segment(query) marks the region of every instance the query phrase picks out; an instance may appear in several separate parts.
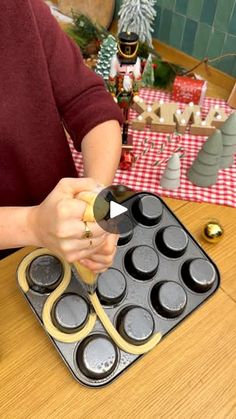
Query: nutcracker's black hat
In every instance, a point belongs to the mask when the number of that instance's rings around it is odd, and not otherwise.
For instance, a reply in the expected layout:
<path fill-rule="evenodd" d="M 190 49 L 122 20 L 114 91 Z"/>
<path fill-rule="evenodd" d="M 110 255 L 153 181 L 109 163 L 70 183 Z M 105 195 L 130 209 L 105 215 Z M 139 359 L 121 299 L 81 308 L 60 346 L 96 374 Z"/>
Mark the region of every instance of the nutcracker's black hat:
<path fill-rule="evenodd" d="M 128 32 L 123 32 L 119 33 L 118 38 L 118 52 L 119 58 L 122 64 L 133 64 L 136 62 L 137 56 L 139 38 L 137 34 L 133 32 L 130 32 L 126 31 Z"/>

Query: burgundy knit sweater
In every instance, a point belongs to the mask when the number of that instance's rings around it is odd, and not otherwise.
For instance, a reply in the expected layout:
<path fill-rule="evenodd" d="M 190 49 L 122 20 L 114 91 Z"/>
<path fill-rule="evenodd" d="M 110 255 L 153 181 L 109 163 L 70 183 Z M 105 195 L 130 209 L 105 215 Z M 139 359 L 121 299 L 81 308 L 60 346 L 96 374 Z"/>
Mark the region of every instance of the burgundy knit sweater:
<path fill-rule="evenodd" d="M 77 176 L 64 131 L 63 123 L 74 142 L 75 148 L 79 150 L 82 139 L 94 126 L 107 120 L 116 119 L 122 122 L 122 117 L 119 109 L 105 89 L 101 78 L 84 66 L 78 47 L 65 35 L 52 15 L 48 7 L 40 0 L 0 0 L 0 206 L 26 206 L 40 203 L 53 188 L 62 177 L 73 177 Z"/>

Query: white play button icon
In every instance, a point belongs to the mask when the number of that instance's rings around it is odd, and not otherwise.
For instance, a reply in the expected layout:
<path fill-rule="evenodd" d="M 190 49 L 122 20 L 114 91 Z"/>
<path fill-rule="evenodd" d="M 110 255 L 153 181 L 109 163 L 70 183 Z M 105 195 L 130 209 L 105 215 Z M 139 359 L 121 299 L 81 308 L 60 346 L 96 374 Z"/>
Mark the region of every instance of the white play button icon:
<path fill-rule="evenodd" d="M 112 219 L 128 211 L 129 210 L 125 207 L 113 201 L 111 201 L 110 204 L 110 218 Z"/>
<path fill-rule="evenodd" d="M 127 206 L 127 203 L 131 197 L 136 194 L 136 193 L 124 185 L 110 185 L 100 191 L 95 200 L 93 207 L 94 218 L 101 228 L 105 231 L 112 234 L 118 234 L 123 235 L 130 234 L 130 232 L 133 228 L 135 224 L 132 214 L 131 208 L 129 204 Z"/>

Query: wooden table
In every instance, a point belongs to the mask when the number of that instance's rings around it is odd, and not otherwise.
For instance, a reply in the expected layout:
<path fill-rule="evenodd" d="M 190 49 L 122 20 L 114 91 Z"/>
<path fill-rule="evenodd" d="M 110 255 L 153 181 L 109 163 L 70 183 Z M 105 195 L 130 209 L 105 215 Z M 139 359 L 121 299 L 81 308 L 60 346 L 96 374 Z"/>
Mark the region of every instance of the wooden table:
<path fill-rule="evenodd" d="M 166 198 L 167 203 L 218 265 L 222 278 L 221 287 L 213 297 L 169 335 L 152 351 L 130 368 L 112 384 L 105 388 L 96 390 L 83 387 L 74 380 L 36 319 L 18 288 L 15 279 L 17 265 L 28 249 L 24 249 L 0 262 L 1 301 L 0 306 L 1 332 L 1 346 L 0 350 L 1 368 L 0 418 L 110 418 L 168 418 L 205 418 L 236 418 L 236 253 L 235 244 L 236 236 L 235 209 L 227 207 L 204 204 L 189 203 Z M 204 242 L 200 237 L 202 224 L 211 217 L 218 218 L 225 228 L 225 235 L 221 242 L 215 245 Z"/>

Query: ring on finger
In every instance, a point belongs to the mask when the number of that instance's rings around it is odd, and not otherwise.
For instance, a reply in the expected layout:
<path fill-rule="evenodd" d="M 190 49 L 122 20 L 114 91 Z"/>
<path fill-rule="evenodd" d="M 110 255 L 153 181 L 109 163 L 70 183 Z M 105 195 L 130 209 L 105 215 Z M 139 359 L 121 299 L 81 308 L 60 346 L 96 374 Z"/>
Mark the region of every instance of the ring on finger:
<path fill-rule="evenodd" d="M 90 239 L 93 235 L 91 231 L 88 226 L 86 221 L 83 221 L 85 228 L 85 230 L 83 234 L 82 238 Z"/>

